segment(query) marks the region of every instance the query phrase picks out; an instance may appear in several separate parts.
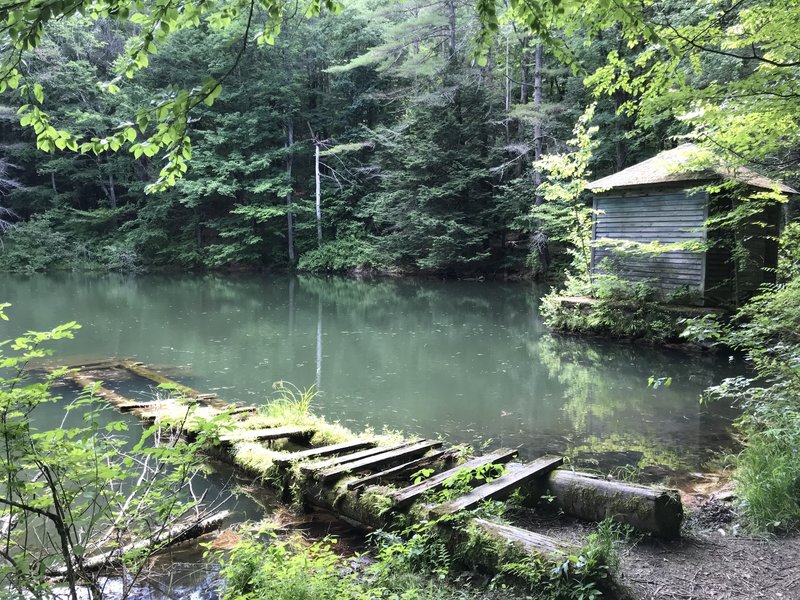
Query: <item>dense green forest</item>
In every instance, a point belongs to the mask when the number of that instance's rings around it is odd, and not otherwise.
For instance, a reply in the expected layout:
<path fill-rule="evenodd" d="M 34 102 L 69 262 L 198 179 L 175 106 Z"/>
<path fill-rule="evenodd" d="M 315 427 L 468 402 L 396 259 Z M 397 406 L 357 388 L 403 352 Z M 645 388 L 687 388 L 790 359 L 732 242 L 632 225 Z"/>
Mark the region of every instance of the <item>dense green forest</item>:
<path fill-rule="evenodd" d="M 165 19 L 144 53 L 139 48 L 151 25 L 141 13 L 129 20 L 87 12 L 49 23 L 34 51 L 26 52 L 9 82 L 23 91 L 4 94 L 2 135 L 3 229 L 0 269 L 25 271 L 60 268 L 138 269 L 155 267 L 337 270 L 368 268 L 387 271 L 456 274 L 541 273 L 559 253 L 542 251 L 547 239 L 560 237 L 530 213 L 543 175 L 532 165 L 541 156 L 567 151 L 573 125 L 589 103 L 597 102 L 593 124 L 599 128 L 589 170 L 599 177 L 671 147 L 690 134 L 770 173 L 790 180 L 797 166 L 796 64 L 782 54 L 791 51 L 791 31 L 791 2 L 750 2 L 725 5 L 671 0 L 617 15 L 601 1 L 595 17 L 565 3 L 549 17 L 547 32 L 521 7 L 500 7 L 487 17 L 483 8 L 458 0 L 387 2 L 358 1 L 308 18 L 303 7 L 286 5 L 277 18 L 259 3 L 232 3 L 193 28 Z M 753 29 L 753 43 L 765 43 L 759 51 L 733 45 L 724 26 L 770 17 L 770 32 Z M 204 93 L 181 132 L 161 133 L 176 123 L 175 100 Z M 253 41 L 276 25 L 281 29 L 272 46 Z M 191 158 L 185 165 L 171 154 L 179 144 Z M 177 167 L 165 178 L 164 163 Z M 210 75 L 222 85 L 209 88 Z"/>
<path fill-rule="evenodd" d="M 587 183 L 690 140 L 730 171 L 742 166 L 797 188 L 800 178 L 800 5 L 796 0 L 429 0 L 305 0 L 0 0 L 0 273 L 58 270 L 256 270 L 564 278 L 536 309 L 550 328 L 661 342 L 678 338 L 746 357 L 750 370 L 706 389 L 703 399 L 737 405 L 740 452 L 719 458 L 735 483 L 731 531 L 796 534 L 800 525 L 800 224 L 792 191 L 770 183 L 755 191 L 714 182 L 705 191 L 735 195 L 701 226 L 727 236 L 734 280 L 747 259 L 746 239 L 771 237 L 771 276 L 740 299 L 737 288 L 726 314 L 694 312 L 695 318 L 676 318 L 668 299 L 649 286 L 591 266 L 593 216 Z M 83 580 L 99 598 L 99 571 L 83 567 L 92 531 L 74 513 L 111 525 L 93 549 L 139 537 L 152 512 L 166 522 L 201 502 L 180 503 L 176 495 L 200 469 L 200 446 L 244 443 L 255 438 L 222 436 L 234 405 L 192 420 L 197 403 L 164 399 L 182 414 L 174 422 L 146 412 L 176 439 L 143 444 L 161 428 L 149 427 L 131 453 L 146 456 L 141 477 L 135 460 L 123 453 L 125 422 L 100 423 L 97 410 L 88 410 L 83 426 L 37 431 L 30 417 L 39 406 L 60 401 L 49 389 L 67 368 L 30 383 L 29 363 L 50 357 L 49 342 L 72 338 L 79 325 L 73 321 L 47 332 L 28 332 L 0 344 L 0 428 L 5 446 L 1 576 L 19 596 L 45 596 L 54 577 L 66 579 L 74 599 Z M 379 545 L 370 580 L 349 572 L 328 545 L 264 544 L 242 537 L 223 563 L 226 597 L 347 598 L 465 598 L 463 565 L 499 546 L 472 535 L 454 555 L 426 517 Z M 606 519 L 581 547 L 554 566 L 529 556 L 512 563 L 495 551 L 500 586 L 507 575 L 541 598 L 598 598 L 613 578 L 622 532 Z M 252 411 L 253 430 L 322 419 L 308 411 L 315 392 L 278 383 L 282 396 Z M 50 522 L 54 537 L 36 547 L 40 559 L 28 555 L 29 525 Z M 553 353 L 554 377 L 575 378 L 586 391 L 594 371 L 573 372 Z M 317 383 L 321 378 L 323 301 L 315 300 Z M 671 386 L 672 373 L 635 373 L 652 388 Z M 656 242 L 631 243 L 630 251 L 652 255 L 676 250 Z M 96 403 L 94 383 L 85 381 L 76 406 Z M 235 451 L 265 470 L 262 454 Z M 146 552 L 131 546 L 140 575 Z M 118 484 L 139 477 L 129 497 Z M 169 391 L 206 396 L 172 382 Z M 570 315 L 558 311 L 576 301 L 587 301 Z M 588 353 L 576 349 L 571 361 L 585 365 Z M 436 588 L 450 574 L 459 589 Z M 131 513 L 131 501 L 143 489 L 144 497 Z M 211 340 L 229 353 L 227 337 Z M 757 222 L 778 214 L 779 226 Z M 259 295 L 254 313 L 269 304 Z M 614 359 L 597 350 L 597 363 Z M 460 491 L 472 489 L 471 471 Z M 428 318 L 425 326 L 451 328 Z M 392 503 L 370 507 L 383 514 Z M 191 444 L 176 441 L 188 431 Z"/>

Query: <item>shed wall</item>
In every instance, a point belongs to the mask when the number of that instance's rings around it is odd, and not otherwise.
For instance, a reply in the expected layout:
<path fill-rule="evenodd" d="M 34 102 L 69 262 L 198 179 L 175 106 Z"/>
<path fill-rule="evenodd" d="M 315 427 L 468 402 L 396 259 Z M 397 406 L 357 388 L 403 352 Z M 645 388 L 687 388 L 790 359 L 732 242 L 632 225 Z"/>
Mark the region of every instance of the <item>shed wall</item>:
<path fill-rule="evenodd" d="M 704 221 L 707 215 L 707 195 L 704 191 L 690 192 L 685 190 L 637 191 L 620 192 L 616 191 L 595 196 L 594 207 L 602 213 L 596 215 L 593 231 L 593 240 L 612 239 L 651 242 L 671 243 L 705 239 Z M 601 262 L 607 258 L 614 270 L 627 279 L 635 281 L 652 280 L 665 294 L 684 286 L 703 291 L 705 278 L 705 256 L 703 252 L 673 251 L 650 256 L 620 254 L 600 245 L 592 249 L 592 264 L 594 272 L 601 271 Z"/>

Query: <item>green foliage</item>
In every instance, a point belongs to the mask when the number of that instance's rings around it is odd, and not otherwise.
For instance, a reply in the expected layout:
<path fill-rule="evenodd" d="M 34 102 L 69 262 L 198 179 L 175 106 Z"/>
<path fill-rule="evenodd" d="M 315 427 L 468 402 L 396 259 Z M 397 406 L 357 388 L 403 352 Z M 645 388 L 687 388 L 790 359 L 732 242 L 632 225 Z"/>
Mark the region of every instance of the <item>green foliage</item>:
<path fill-rule="evenodd" d="M 708 399 L 732 400 L 741 407 L 743 414 L 736 424 L 743 434 L 746 444 L 738 458 L 735 476 L 740 508 L 749 526 L 756 530 L 790 530 L 800 526 L 800 463 L 797 456 L 800 440 L 800 408 L 797 402 L 800 392 L 800 280 L 795 279 L 786 284 L 766 289 L 740 310 L 733 325 L 723 325 L 707 323 L 693 324 L 687 335 L 699 332 L 707 338 L 711 329 L 713 338 L 744 352 L 755 368 L 757 378 L 740 377 L 726 380 L 706 391 Z"/>
<path fill-rule="evenodd" d="M 336 540 L 328 539 L 311 543 L 298 539 L 280 540 L 270 532 L 266 541 L 247 538 L 238 544 L 227 557 L 222 558 L 223 600 L 456 600 L 464 600 L 485 598 L 483 591 L 458 588 L 439 579 L 431 580 L 428 575 L 416 575 L 405 567 L 405 560 L 398 559 L 393 553 L 399 551 L 400 546 L 395 546 L 382 557 L 380 553 L 376 563 L 365 569 L 359 557 L 347 559 L 335 553 Z M 410 545 L 406 556 L 417 556 L 418 550 Z"/>
<path fill-rule="evenodd" d="M 227 558 L 223 559 L 221 572 L 224 582 L 223 600 L 354 600 L 369 597 L 359 584 L 353 570 L 348 568 L 347 562 L 332 552 L 333 540 L 324 540 L 305 547 L 289 541 L 279 541 L 273 537 L 270 544 L 263 544 L 251 539 L 246 539 L 238 544 Z"/>
<path fill-rule="evenodd" d="M 54 223 L 45 217 L 34 219 L 16 226 L 3 236 L 3 245 L 0 249 L 0 269 L 13 272 L 33 272 L 56 268 L 64 268 L 74 256 L 70 251 L 70 246 L 66 235 L 54 229 Z"/>
<path fill-rule="evenodd" d="M 102 568 L 119 560 L 129 569 L 123 595 L 127 595 L 149 556 L 158 549 L 157 545 L 131 555 L 106 555 L 99 570 L 88 567 L 88 558 L 136 541 L 147 539 L 196 507 L 196 502 L 185 490 L 198 467 L 198 452 L 207 439 L 211 422 L 196 428 L 197 439 L 191 443 L 180 440 L 181 433 L 191 410 L 188 406 L 181 419 L 165 423 L 175 437 L 164 436 L 156 425 L 143 432 L 138 442 L 131 448 L 126 435 L 126 422 L 101 419 L 106 405 L 90 391 L 68 405 L 50 391 L 54 382 L 67 372 L 62 368 L 33 381 L 28 370 L 32 361 L 52 356 L 51 342 L 72 338 L 79 326 L 74 321 L 45 332 L 27 332 L 20 337 L 0 343 L 0 434 L 4 448 L 0 471 L 4 483 L 0 503 L 0 517 L 6 525 L 1 533 L 4 550 L 0 573 L 3 586 L 22 595 L 52 596 L 53 575 L 60 574 L 66 581 L 70 598 L 78 599 L 78 585 L 86 585 L 95 593 L 99 593 Z M 62 427 L 44 430 L 37 425 L 43 411 L 64 413 Z"/>
<path fill-rule="evenodd" d="M 593 151 L 598 145 L 592 139 L 599 128 L 589 126 L 595 111 L 595 105 L 590 105 L 578 120 L 573 130 L 573 137 L 568 143 L 573 150 L 564 154 L 550 154 L 533 166 L 545 173 L 545 181 L 536 189 L 545 201 L 532 209 L 532 216 L 541 223 L 549 238 L 568 245 L 572 260 L 572 271 L 575 276 L 590 280 L 591 243 L 593 212 L 587 201 L 585 192 L 590 174 L 589 165 Z"/>
<path fill-rule="evenodd" d="M 800 277 L 800 221 L 791 221 L 785 228 L 780 238 L 778 269 L 777 278 L 779 282 L 787 282 Z"/>
<path fill-rule="evenodd" d="M 657 342 L 677 339 L 683 328 L 679 316 L 669 312 L 658 291 L 646 282 L 631 282 L 611 274 L 599 274 L 594 276 L 592 284 L 573 278 L 568 279 L 565 289 L 552 292 L 542 298 L 540 309 L 546 324 L 553 329 L 578 333 L 623 338 L 631 338 Z"/>
<path fill-rule="evenodd" d="M 380 257 L 371 241 L 351 236 L 324 243 L 320 248 L 311 250 L 303 254 L 298 263 L 298 269 L 303 271 L 339 273 L 371 268 L 380 265 Z"/>

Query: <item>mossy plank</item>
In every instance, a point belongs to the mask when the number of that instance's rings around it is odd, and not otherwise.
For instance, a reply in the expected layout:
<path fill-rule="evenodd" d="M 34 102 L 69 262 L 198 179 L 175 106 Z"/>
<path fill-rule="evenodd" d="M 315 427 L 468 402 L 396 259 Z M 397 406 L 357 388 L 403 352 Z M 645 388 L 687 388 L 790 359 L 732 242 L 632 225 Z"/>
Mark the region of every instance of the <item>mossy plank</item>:
<path fill-rule="evenodd" d="M 134 374 L 151 381 L 160 385 L 165 385 L 174 386 L 176 390 L 187 396 L 198 399 L 209 400 L 215 398 L 216 395 L 205 394 L 177 382 L 155 371 L 144 366 L 142 363 L 128 360 L 118 361 L 119 366 Z"/>
<path fill-rule="evenodd" d="M 467 493 L 453 500 L 433 508 L 432 513 L 437 516 L 441 516 L 475 508 L 482 502 L 489 500 L 498 500 L 507 498 L 513 491 L 532 480 L 547 474 L 563 464 L 563 457 L 555 456 L 545 456 L 510 471 L 494 480 L 479 486 Z"/>
<path fill-rule="evenodd" d="M 99 382 L 94 378 L 76 371 L 68 373 L 67 377 L 83 389 L 87 390 L 91 389 L 94 396 L 102 398 L 109 402 L 113 406 L 120 409 L 133 403 L 129 398 L 101 386 Z"/>
<path fill-rule="evenodd" d="M 276 465 L 285 466 L 298 461 L 320 458 L 336 454 L 342 454 L 350 451 L 375 447 L 375 442 L 364 440 L 355 440 L 336 444 L 328 445 L 312 449 L 294 452 L 273 459 Z"/>
<path fill-rule="evenodd" d="M 349 454 L 338 456 L 324 461 L 316 462 L 301 463 L 299 467 L 301 472 L 307 475 L 314 473 L 314 472 L 341 464 L 358 460 L 388 451 L 402 448 L 411 445 L 412 441 L 405 441 L 403 442 L 387 446 L 381 446 Z"/>
<path fill-rule="evenodd" d="M 426 440 L 398 449 L 388 451 L 355 461 L 348 462 L 315 472 L 315 478 L 321 481 L 326 481 L 344 476 L 346 474 L 360 471 L 377 469 L 387 465 L 422 455 L 431 450 L 442 446 L 443 442 Z"/>
<path fill-rule="evenodd" d="M 389 468 L 373 474 L 365 476 L 355 480 L 347 482 L 346 486 L 348 490 L 356 490 L 369 485 L 377 484 L 387 479 L 398 476 L 403 473 L 409 473 L 419 469 L 419 468 L 437 461 L 451 454 L 451 451 L 445 450 L 441 450 L 394 467 Z"/>
<path fill-rule="evenodd" d="M 247 430 L 243 429 L 219 436 L 219 440 L 224 443 L 231 443 L 243 441 L 270 441 L 285 438 L 306 436 L 314 434 L 314 429 L 308 427 L 288 426 L 277 427 L 261 429 Z"/>
<path fill-rule="evenodd" d="M 402 489 L 392 495 L 392 500 L 397 507 L 405 506 L 413 502 L 428 492 L 441 488 L 447 480 L 465 470 L 472 470 L 490 464 L 503 464 L 509 461 L 517 454 L 517 450 L 501 449 L 489 454 L 471 459 L 463 464 L 438 474 L 426 480 Z"/>

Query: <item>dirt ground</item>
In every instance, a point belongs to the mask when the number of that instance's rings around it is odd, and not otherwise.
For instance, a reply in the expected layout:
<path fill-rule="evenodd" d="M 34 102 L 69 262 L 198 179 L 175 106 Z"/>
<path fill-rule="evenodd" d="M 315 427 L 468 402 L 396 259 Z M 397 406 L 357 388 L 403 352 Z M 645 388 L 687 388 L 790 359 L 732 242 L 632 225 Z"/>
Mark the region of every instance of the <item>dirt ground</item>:
<path fill-rule="evenodd" d="M 683 498 L 688 510 L 682 539 L 674 541 L 661 540 L 647 536 L 625 542 L 620 549 L 619 581 L 636 600 L 750 600 L 763 599 L 800 600 L 800 535 L 770 538 L 745 536 L 740 533 L 729 502 L 700 497 Z M 592 531 L 593 526 L 577 520 L 554 515 L 549 517 L 535 516 L 531 513 L 520 516 L 519 524 L 545 534 L 579 543 Z"/>

